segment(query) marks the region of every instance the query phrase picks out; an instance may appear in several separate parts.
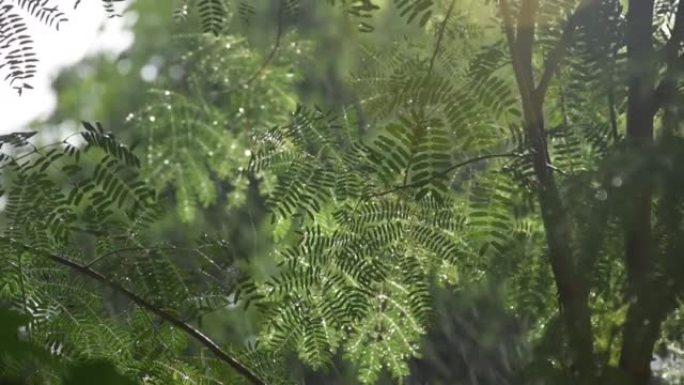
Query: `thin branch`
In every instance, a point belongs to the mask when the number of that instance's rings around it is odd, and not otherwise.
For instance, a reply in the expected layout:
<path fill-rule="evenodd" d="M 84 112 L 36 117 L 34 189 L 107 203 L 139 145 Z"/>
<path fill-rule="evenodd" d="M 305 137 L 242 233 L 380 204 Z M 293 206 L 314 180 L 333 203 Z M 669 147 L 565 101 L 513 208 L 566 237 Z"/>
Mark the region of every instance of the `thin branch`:
<path fill-rule="evenodd" d="M 427 74 L 428 78 L 430 76 L 433 70 L 436 59 L 440 50 L 443 39 L 446 29 L 447 24 L 452 14 L 455 4 L 455 0 L 452 0 L 444 19 L 440 26 L 440 28 L 435 46 L 434 51 L 431 58 Z"/>
<path fill-rule="evenodd" d="M 258 69 L 245 81 L 235 86 L 221 92 L 221 94 L 229 94 L 249 86 L 250 84 L 254 82 L 269 65 L 271 61 L 275 58 L 275 55 L 279 49 L 282 40 L 283 32 L 283 24 L 282 15 L 285 7 L 281 0 L 277 16 L 277 30 L 274 45 Z"/>
<path fill-rule="evenodd" d="M 677 57 L 675 62 L 670 64 L 665 72 L 664 77 L 656 87 L 653 94 L 653 100 L 651 114 L 653 116 L 662 108 L 663 108 L 671 94 L 672 78 L 676 68 L 684 66 L 684 54 Z"/>
<path fill-rule="evenodd" d="M 224 350 L 210 338 L 194 327 L 187 323 L 180 320 L 169 313 L 152 304 L 121 285 L 89 267 L 60 256 L 46 252 L 42 252 L 47 258 L 80 274 L 86 276 L 107 286 L 113 289 L 133 302 L 137 305 L 179 329 L 208 349 L 220 360 L 226 363 L 230 366 L 237 372 L 255 385 L 268 385 L 268 383 L 238 359 Z M 18 245 L 27 251 L 37 252 L 32 247 L 4 237 L 0 237 L 0 239 L 14 245 Z"/>
<path fill-rule="evenodd" d="M 684 55 L 679 55 L 679 49 L 684 39 L 684 1 L 680 0 L 678 6 L 675 18 L 675 23 L 673 27 L 672 33 L 670 38 L 663 49 L 667 66 L 667 68 L 663 78 L 656 88 L 654 94 L 652 116 L 668 102 L 668 100 L 671 96 L 677 70 L 684 64 Z"/>
<path fill-rule="evenodd" d="M 426 180 L 397 186 L 387 190 L 367 196 L 369 198 L 380 197 L 398 191 L 405 189 L 421 187 L 427 184 L 433 180 L 447 176 L 451 172 L 457 169 L 473 163 L 489 159 L 500 158 L 509 158 L 522 156 L 516 152 L 511 153 L 491 154 L 472 158 L 451 166 L 446 169 L 434 174 Z"/>
<path fill-rule="evenodd" d="M 559 40 L 551 52 L 549 57 L 545 64 L 543 72 L 538 85 L 535 90 L 536 98 L 538 102 L 542 102 L 545 96 L 551 81 L 553 77 L 556 73 L 571 43 L 573 35 L 580 20 L 584 15 L 598 0 L 583 0 L 575 10 L 566 23 Z"/>
<path fill-rule="evenodd" d="M 140 246 L 138 247 L 129 247 L 118 249 L 112 250 L 102 255 L 95 258 L 83 266 L 86 267 L 92 267 L 96 263 L 110 256 L 130 251 L 144 251 L 167 250 L 192 250 L 188 248 L 178 248 L 174 246 L 169 246 L 147 247 Z"/>
<path fill-rule="evenodd" d="M 504 24 L 504 29 L 507 41 L 509 47 L 509 51 L 512 53 L 516 52 L 515 48 L 515 43 L 516 39 L 515 30 L 514 24 L 510 7 L 508 0 L 500 0 L 499 7 L 500 11 Z M 515 64 L 516 59 L 512 57 L 512 60 Z"/>
<path fill-rule="evenodd" d="M 518 47 L 518 39 L 510 5 L 508 0 L 499 0 L 499 8 L 504 24 L 504 30 L 511 58 L 511 62 L 521 96 L 526 97 L 533 97 L 533 84 L 531 84 L 532 79 L 531 68 L 531 63 L 524 67 L 523 64 Z"/>
<path fill-rule="evenodd" d="M 540 0 L 523 0 L 521 6 L 518 16 L 518 20 L 516 32 L 516 39 L 515 43 L 520 60 L 525 60 L 520 63 L 526 71 L 525 75 L 532 84 L 533 82 L 533 68 L 532 64 L 533 48 L 535 37 L 537 16 L 539 9 L 539 4 Z"/>
<path fill-rule="evenodd" d="M 681 44 L 684 40 L 684 2 L 679 1 L 676 12 L 675 16 L 675 20 L 671 35 L 664 48 L 665 53 L 668 61 L 676 61 Z"/>
<path fill-rule="evenodd" d="M 7 153 L 0 151 L 0 153 L 10 159 L 11 161 L 0 164 L 0 171 L 9 165 L 14 164 L 18 164 L 17 162 L 23 159 L 33 155 L 40 154 L 40 151 L 53 147 L 66 144 L 67 145 L 74 146 L 67 142 L 70 139 L 75 136 L 81 135 L 83 131 L 77 131 L 58 142 L 51 143 L 40 147 L 37 146 L 32 143 L 28 142 L 27 145 L 33 149 L 15 157 Z M 21 148 L 16 146 L 11 146 L 14 148 Z M 13 135 L 15 133 L 9 134 L 4 136 Z M 1 143 L 0 147 L 2 147 Z"/>

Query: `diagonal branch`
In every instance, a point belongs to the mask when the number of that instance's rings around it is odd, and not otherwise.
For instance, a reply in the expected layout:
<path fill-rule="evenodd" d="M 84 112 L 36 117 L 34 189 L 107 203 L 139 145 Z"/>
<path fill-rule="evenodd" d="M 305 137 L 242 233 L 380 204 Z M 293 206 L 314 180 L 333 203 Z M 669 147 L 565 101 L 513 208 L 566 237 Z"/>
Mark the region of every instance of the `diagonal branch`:
<path fill-rule="evenodd" d="M 417 182 L 410 183 L 392 187 L 392 188 L 374 194 L 370 194 L 367 198 L 374 198 L 384 196 L 401 190 L 421 187 L 436 179 L 444 177 L 456 169 L 478 162 L 485 160 L 499 158 L 511 158 L 523 156 L 519 153 L 515 152 L 510 153 L 490 154 L 468 159 L 466 160 L 451 166 L 439 172 L 435 173 L 428 179 Z"/>
<path fill-rule="evenodd" d="M 222 94 L 229 94 L 241 90 L 250 85 L 256 80 L 271 63 L 280 47 L 284 32 L 284 27 L 283 14 L 285 5 L 281 3 L 277 15 L 277 27 L 275 41 L 271 49 L 262 63 L 257 70 L 244 81 L 228 89 L 220 92 Z"/>
<path fill-rule="evenodd" d="M 551 52 L 549 57 L 545 64 L 541 78 L 535 90 L 537 100 L 543 101 L 551 81 L 553 77 L 556 73 L 571 43 L 575 31 L 581 19 L 592 7 L 592 5 L 597 4 L 599 0 L 583 0 L 575 10 L 566 23 L 559 40 Z"/>
<path fill-rule="evenodd" d="M 539 11 L 540 0 L 523 0 L 521 6 L 518 16 L 517 25 L 517 29 L 515 45 L 521 67 L 526 70 L 525 76 L 529 78 L 529 81 L 533 82 L 532 64 L 533 48 L 535 37 L 537 15 Z"/>
<path fill-rule="evenodd" d="M 515 45 L 516 37 L 514 23 L 512 16 L 512 12 L 508 0 L 500 0 L 500 5 L 499 9 L 504 23 L 504 30 L 509 48 L 509 50 L 512 54 L 516 52 Z M 511 58 L 515 66 L 516 62 L 516 58 Z"/>
<path fill-rule="evenodd" d="M 675 16 L 674 26 L 673 26 L 670 38 L 666 44 L 664 48 L 667 60 L 669 61 L 676 60 L 681 45 L 684 40 L 684 2 L 680 1 L 679 0 Z"/>
<path fill-rule="evenodd" d="M 434 50 L 430 62 L 427 74 L 428 78 L 431 74 L 437 57 L 440 50 L 443 39 L 446 29 L 447 24 L 453 12 L 455 4 L 455 0 L 452 0 L 444 19 L 441 24 Z"/>
<path fill-rule="evenodd" d="M 663 78 L 658 84 L 654 90 L 652 107 L 651 112 L 651 116 L 654 116 L 661 108 L 665 107 L 672 95 L 672 88 L 674 79 L 676 72 L 684 68 L 684 53 L 669 62 Z"/>
<path fill-rule="evenodd" d="M 69 268 L 79 274 L 88 277 L 105 285 L 113 289 L 127 298 L 144 310 L 154 314 L 158 317 L 179 329 L 198 342 L 213 353 L 219 360 L 225 362 L 241 375 L 254 385 L 268 385 L 267 381 L 263 379 L 256 373 L 235 357 L 224 350 L 209 337 L 191 325 L 182 321 L 139 296 L 121 285 L 89 267 L 60 256 L 46 252 L 40 252 L 46 257 L 56 263 Z M 37 252 L 33 247 L 1 236 L 0 240 L 4 241 L 21 248 L 26 251 Z"/>
<path fill-rule="evenodd" d="M 684 66 L 684 55 L 679 55 L 679 51 L 680 47 L 684 41 L 684 1 L 679 1 L 671 36 L 663 49 L 667 68 L 662 79 L 656 88 L 653 103 L 652 115 L 654 115 L 669 102 L 672 97 L 674 85 L 676 81 L 677 72 Z"/>
<path fill-rule="evenodd" d="M 179 248 L 175 246 L 171 245 L 172 246 L 160 246 L 150 247 L 138 246 L 128 247 L 112 250 L 97 257 L 92 260 L 82 267 L 90 268 L 91 267 L 100 261 L 114 255 L 119 254 L 126 252 L 133 251 L 143 251 L 148 252 L 164 250 L 178 250 L 193 251 L 189 248 Z"/>

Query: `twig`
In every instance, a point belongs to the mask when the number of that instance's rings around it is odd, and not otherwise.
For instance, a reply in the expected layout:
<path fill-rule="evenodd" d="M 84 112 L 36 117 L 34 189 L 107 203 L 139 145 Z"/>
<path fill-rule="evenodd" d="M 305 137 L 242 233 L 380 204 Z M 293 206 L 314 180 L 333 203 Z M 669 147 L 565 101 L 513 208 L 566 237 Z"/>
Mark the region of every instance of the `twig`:
<path fill-rule="evenodd" d="M 438 55 L 445 32 L 447 23 L 453 11 L 455 4 L 455 0 L 452 0 L 448 10 L 442 23 L 441 24 L 434 50 L 430 62 L 427 74 L 428 78 L 430 76 L 434 67 L 435 62 Z"/>
<path fill-rule="evenodd" d="M 684 39 L 684 4 L 680 1 L 678 4 L 675 16 L 675 20 L 670 37 L 666 44 L 664 48 L 665 54 L 668 61 L 676 61 L 677 56 L 682 42 Z"/>
<path fill-rule="evenodd" d="M 148 251 L 146 252 L 157 250 L 177 250 L 178 248 L 174 246 L 145 247 L 141 246 L 137 247 L 129 247 L 113 250 L 93 259 L 83 266 L 89 268 L 96 263 L 110 256 L 125 252 L 132 251 Z"/>
<path fill-rule="evenodd" d="M 220 360 L 226 363 L 230 366 L 237 372 L 255 385 L 268 385 L 268 383 L 243 363 L 225 351 L 216 343 L 210 338 L 194 327 L 180 320 L 164 310 L 157 307 L 121 285 L 89 267 L 60 256 L 46 252 L 41 252 L 47 258 L 76 272 L 99 282 L 115 290 L 133 302 L 140 307 L 154 314 L 163 320 L 176 327 L 194 339 L 209 350 Z M 27 251 L 37 251 L 30 246 L 5 237 L 0 237 L 1 240 L 18 245 Z"/>
<path fill-rule="evenodd" d="M 543 72 L 539 82 L 535 90 L 535 95 L 538 102 L 543 101 L 551 81 L 567 51 L 571 42 L 572 37 L 580 19 L 591 7 L 591 6 L 599 0 L 583 0 L 575 10 L 566 23 L 559 40 L 551 52 L 549 58 L 545 64 Z"/>
<path fill-rule="evenodd" d="M 282 17 L 284 6 L 281 0 L 281 4 L 279 7 L 277 18 L 277 28 L 275 42 L 271 50 L 266 57 L 258 69 L 245 81 L 235 86 L 221 92 L 221 94 L 229 94 L 240 89 L 248 86 L 258 78 L 261 73 L 265 70 L 273 59 L 280 46 L 282 38 L 283 32 L 283 24 Z"/>
<path fill-rule="evenodd" d="M 436 173 L 426 180 L 397 186 L 379 193 L 369 195 L 368 198 L 379 197 L 404 189 L 420 187 L 426 185 L 432 180 L 446 176 L 451 172 L 461 167 L 484 160 L 498 158 L 508 158 L 521 156 L 522 155 L 514 151 L 513 153 L 493 154 L 485 155 L 469 159 L 451 166 L 446 169 Z"/>
<path fill-rule="evenodd" d="M 53 147 L 65 144 L 71 145 L 68 142 L 68 140 L 73 137 L 82 134 L 81 130 L 70 135 L 58 142 L 52 143 L 38 147 L 32 143 L 28 142 L 27 145 L 31 147 L 31 150 L 15 157 L 9 154 L 0 151 L 0 155 L 1 154 L 9 158 L 11 161 L 0 164 L 0 171 L 6 167 L 11 164 L 18 164 L 17 162 L 25 158 L 33 155 L 40 154 L 40 151 Z M 11 146 L 14 148 L 21 148 L 16 146 Z"/>
<path fill-rule="evenodd" d="M 656 114 L 660 108 L 664 107 L 667 101 L 671 96 L 673 86 L 677 70 L 684 62 L 684 55 L 678 55 L 680 45 L 684 39 L 684 3 L 680 0 L 677 10 L 675 20 L 675 24 L 670 38 L 663 49 L 667 66 L 667 68 L 663 78 L 654 90 L 652 115 Z"/>

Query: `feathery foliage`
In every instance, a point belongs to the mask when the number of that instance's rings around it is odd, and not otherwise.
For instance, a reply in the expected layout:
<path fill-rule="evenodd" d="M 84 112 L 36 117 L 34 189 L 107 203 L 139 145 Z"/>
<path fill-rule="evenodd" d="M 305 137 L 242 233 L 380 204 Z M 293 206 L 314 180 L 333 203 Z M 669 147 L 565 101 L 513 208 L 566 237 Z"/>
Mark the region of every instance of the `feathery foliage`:
<path fill-rule="evenodd" d="M 636 10 L 646 2 L 630 2 L 630 15 L 619 1 L 526 0 L 487 2 L 481 8 L 499 19 L 487 23 L 450 1 L 396 0 L 390 6 L 411 25 L 395 27 L 406 39 L 374 39 L 372 33 L 349 39 L 358 58 L 342 76 L 352 95 L 322 108 L 295 106 L 295 82 L 310 75 L 293 70 L 315 52 L 290 33 L 299 19 L 312 21 L 303 1 L 262 2 L 199 0 L 178 2 L 177 17 L 198 23 L 199 32 L 188 40 L 189 75 L 178 84 L 160 87 L 133 117 L 144 136 L 144 163 L 97 125 L 84 124 L 83 146 L 66 140 L 47 149 L 31 143 L 30 132 L 1 136 L 5 206 L 0 251 L 9 256 L 0 276 L 1 298 L 32 319 L 26 329 L 33 340 L 63 359 L 106 358 L 122 371 L 146 382 L 173 383 L 193 379 L 208 383 L 232 370 L 255 384 L 286 382 L 283 366 L 292 353 L 316 370 L 330 368 L 338 356 L 352 363 L 361 383 L 377 383 L 387 375 L 399 382 L 427 358 L 442 359 L 443 352 L 420 343 L 454 320 L 435 312 L 435 293 L 478 285 L 499 287 L 505 306 L 526 328 L 530 350 L 524 359 L 502 344 L 501 361 L 514 357 L 517 366 L 489 365 L 491 377 L 469 368 L 467 377 L 506 382 L 515 374 L 526 380 L 559 383 L 647 383 L 651 354 L 657 345 L 682 337 L 677 325 L 681 298 L 682 204 L 682 142 L 679 131 L 681 39 L 677 26 L 684 9 L 677 1 L 656 1 L 638 41 L 652 40 L 653 59 L 635 59 Z M 264 244 L 271 266 L 225 258 L 225 242 L 202 240 L 188 247 L 152 241 L 147 231 L 160 210 L 151 186 L 173 199 L 180 219 L 193 224 L 199 211 L 239 203 L 248 194 L 263 196 L 271 219 Z M 253 349 L 220 349 L 187 323 L 215 310 L 253 304 L 260 320 Z M 378 32 L 385 9 L 370 0 L 328 1 L 362 32 Z M 264 20 L 273 22 L 270 52 L 257 59 L 248 40 L 239 39 L 235 27 L 258 28 Z M 108 285 L 116 294 L 104 292 L 90 282 L 66 284 L 72 276 L 55 262 Z M 145 332 L 150 311 L 176 328 L 153 323 L 155 334 Z M 18 2 L 42 22 L 51 23 L 32 2 Z M 480 352 L 459 337 L 455 343 L 463 356 Z M 135 309 L 116 300 L 121 294 L 143 309 Z M 217 355 L 208 360 L 193 339 Z M 15 29 L 24 27 L 3 8 Z"/>
<path fill-rule="evenodd" d="M 35 43 L 30 33 L 26 20 L 26 15 L 35 19 L 45 25 L 58 31 L 61 25 L 69 20 L 67 15 L 57 3 L 47 0 L 1 0 L 0 5 L 0 76 L 14 89 L 20 94 L 26 89 L 32 89 L 31 80 L 36 74 L 39 59 L 35 50 Z M 116 4 L 125 0 L 100 0 L 106 13 L 111 17 L 118 15 Z M 74 8 L 78 7 L 81 0 L 76 0 Z"/>

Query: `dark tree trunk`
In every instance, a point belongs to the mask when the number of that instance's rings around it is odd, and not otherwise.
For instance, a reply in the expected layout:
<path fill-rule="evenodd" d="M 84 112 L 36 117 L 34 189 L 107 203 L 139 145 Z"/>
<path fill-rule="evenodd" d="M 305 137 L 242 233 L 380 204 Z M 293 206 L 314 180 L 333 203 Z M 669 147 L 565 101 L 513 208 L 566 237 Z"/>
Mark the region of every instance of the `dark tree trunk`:
<path fill-rule="evenodd" d="M 550 261 L 561 305 L 561 312 L 571 354 L 578 379 L 583 383 L 593 382 L 596 372 L 593 348 L 593 339 L 588 302 L 588 292 L 586 283 L 579 268 L 573 248 L 573 239 L 570 220 L 563 205 L 555 180 L 543 134 L 543 121 L 541 117 L 541 106 L 523 99 L 523 103 L 528 105 L 525 109 L 525 122 L 528 136 L 532 141 L 531 145 L 534 152 L 534 171 L 539 183 L 538 195 L 548 248 Z"/>
<path fill-rule="evenodd" d="M 577 261 L 573 249 L 573 239 L 570 220 L 565 209 L 556 184 L 547 146 L 543 117 L 543 101 L 548 81 L 547 75 L 554 71 L 545 71 L 540 82 L 541 86 L 535 88 L 532 61 L 533 47 L 538 6 L 538 0 L 524 0 L 517 21 L 517 29 L 514 30 L 511 10 L 506 0 L 500 0 L 501 11 L 504 21 L 509 48 L 522 105 L 525 131 L 533 157 L 534 172 L 539 184 L 537 192 L 543 220 L 551 265 L 561 305 L 561 313 L 576 376 L 581 384 L 594 383 L 595 367 L 593 347 L 593 340 L 588 303 L 588 292 L 585 280 L 579 270 Z M 558 46 L 562 48 L 567 42 L 561 41 Z"/>
<path fill-rule="evenodd" d="M 654 127 L 653 118 L 655 79 L 656 75 L 652 31 L 654 0 L 630 0 L 628 5 L 626 38 L 628 67 L 627 136 L 627 156 L 634 158 L 634 170 L 625 183 L 628 204 L 625 208 L 625 259 L 627 274 L 627 298 L 629 306 L 622 334 L 623 338 L 619 364 L 631 383 L 637 385 L 645 385 L 650 381 L 651 373 L 650 366 L 655 342 L 659 335 L 662 318 L 659 301 L 654 301 L 651 283 L 655 282 L 654 272 L 654 250 L 652 236 L 652 196 L 653 182 L 647 167 L 649 154 L 654 140 Z"/>

